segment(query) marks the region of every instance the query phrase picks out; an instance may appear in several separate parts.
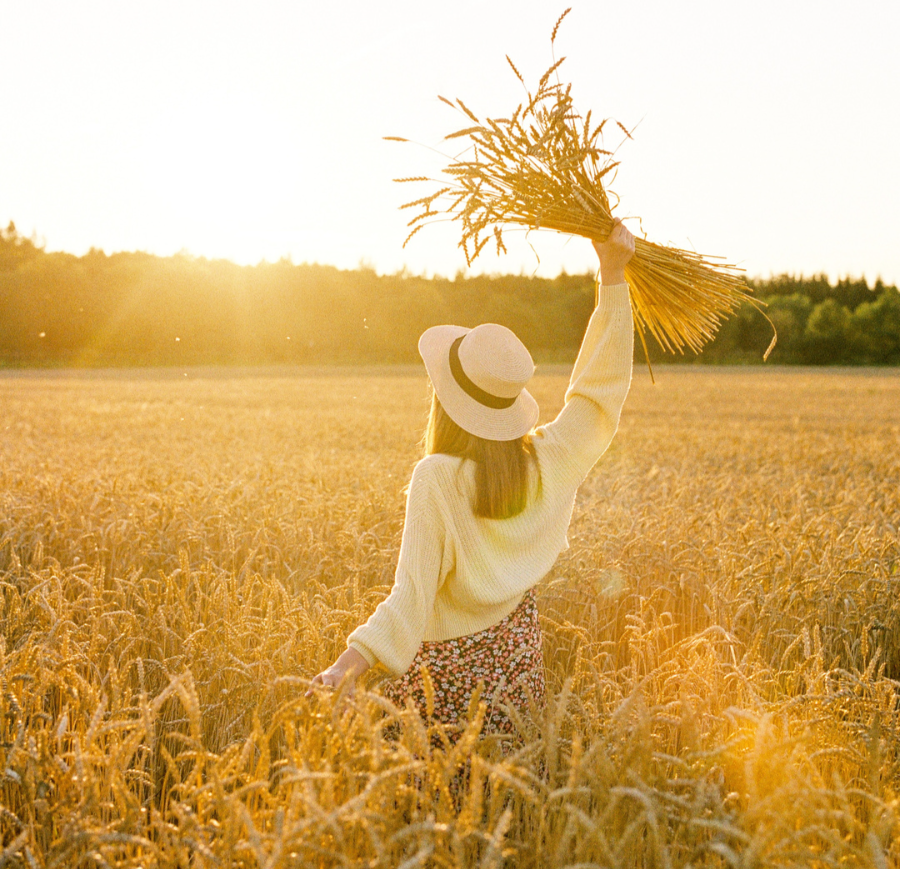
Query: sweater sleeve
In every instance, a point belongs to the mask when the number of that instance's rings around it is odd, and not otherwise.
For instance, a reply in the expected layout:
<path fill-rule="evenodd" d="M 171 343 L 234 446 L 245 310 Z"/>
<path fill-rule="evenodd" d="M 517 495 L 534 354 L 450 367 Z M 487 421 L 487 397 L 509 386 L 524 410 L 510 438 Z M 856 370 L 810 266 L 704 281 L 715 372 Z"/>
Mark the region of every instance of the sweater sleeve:
<path fill-rule="evenodd" d="M 545 436 L 558 447 L 572 471 L 582 480 L 610 444 L 617 428 L 622 407 L 630 386 L 632 371 L 633 341 L 633 323 L 628 284 L 599 287 L 599 302 L 592 315 L 585 333 L 565 397 L 565 406 L 555 420 L 543 428 Z"/>
<path fill-rule="evenodd" d="M 443 523 L 437 507 L 435 485 L 426 459 L 419 463 L 414 470 L 408 493 L 406 515 L 396 573 L 391 593 L 376 609 L 368 621 L 350 634 L 346 644 L 357 651 L 372 665 L 378 660 L 392 675 L 399 676 L 409 668 L 421 644 L 441 580 L 445 533 Z"/>

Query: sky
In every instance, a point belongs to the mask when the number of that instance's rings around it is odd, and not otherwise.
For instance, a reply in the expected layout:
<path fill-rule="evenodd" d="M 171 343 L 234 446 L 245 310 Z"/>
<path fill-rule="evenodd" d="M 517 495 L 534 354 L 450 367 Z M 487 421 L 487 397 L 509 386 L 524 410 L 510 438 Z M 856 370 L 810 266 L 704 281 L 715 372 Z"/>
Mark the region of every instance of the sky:
<path fill-rule="evenodd" d="M 553 61 L 549 33 L 567 4 L 533 0 L 456 0 L 451 5 L 417 0 L 316 0 L 176 0 L 0 1 L 0 79 L 4 82 L 0 120 L 0 221 L 38 238 L 50 250 L 143 250 L 163 255 L 179 252 L 246 263 L 281 259 L 449 277 L 466 268 L 456 223 L 429 226 L 402 249 L 409 213 L 398 209 L 415 191 L 393 177 L 438 173 L 456 151 L 442 138 L 462 121 L 437 95 L 462 99 L 480 116 L 506 116 L 524 96 L 504 57 L 508 53 L 531 85 Z M 900 1 L 760 0 L 632 0 L 628 3 L 572 0 L 572 10 L 559 29 L 555 49 L 580 111 L 617 119 L 634 133 L 631 142 L 613 134 L 604 140 L 622 162 L 611 188 L 621 200 L 616 214 L 648 239 L 723 257 L 757 278 L 783 273 L 877 278 L 900 284 L 900 51 Z M 544 232 L 508 234 L 508 255 L 482 254 L 473 271 L 550 275 L 590 271 L 597 263 L 588 242 Z M 406 137 L 417 145 L 384 141 L 387 135 Z"/>

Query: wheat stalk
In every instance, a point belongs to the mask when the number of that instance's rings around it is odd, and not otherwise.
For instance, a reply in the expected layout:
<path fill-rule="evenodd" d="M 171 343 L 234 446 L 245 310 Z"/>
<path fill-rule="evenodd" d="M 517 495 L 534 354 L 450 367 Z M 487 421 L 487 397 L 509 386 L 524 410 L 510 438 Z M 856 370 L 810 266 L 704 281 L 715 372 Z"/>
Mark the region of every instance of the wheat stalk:
<path fill-rule="evenodd" d="M 303 697 L 307 684 L 386 594 L 402 532 L 403 495 L 395 481 L 407 477 L 417 449 L 405 433 L 422 421 L 422 389 L 418 378 L 355 374 L 200 378 L 192 383 L 122 376 L 0 375 L 0 399 L 12 434 L 0 434 L 0 866 L 370 867 L 507 865 L 525 869 L 583 866 L 900 866 L 900 559 L 897 431 L 900 379 L 859 373 L 732 372 L 685 371 L 674 390 L 633 389 L 634 413 L 622 421 L 625 449 L 584 482 L 566 550 L 538 590 L 549 702 L 513 713 L 519 737 L 477 736 L 483 720 L 478 703 L 457 746 L 433 744 L 442 728 L 362 687 L 350 703 Z M 173 437 L 170 406 L 191 401 L 198 407 L 191 437 Z M 550 408 L 562 405 L 567 377 L 542 374 L 533 386 Z M 59 423 L 61 383 L 80 410 Z M 360 451 L 359 431 L 377 419 L 381 437 Z M 302 425 L 305 442 L 292 452 L 282 446 Z M 260 396 L 274 410 L 267 426 L 259 426 Z M 709 416 L 712 396 L 726 411 Z"/>
<path fill-rule="evenodd" d="M 632 134 L 620 123 L 607 118 L 592 126 L 591 111 L 583 116 L 575 109 L 570 85 L 558 81 L 558 70 L 565 58 L 559 59 L 541 76 L 536 90 L 507 117 L 481 119 L 460 99 L 438 98 L 463 114 L 468 125 L 445 136 L 446 140 L 468 140 L 463 156 L 449 158 L 442 180 L 421 176 L 394 179 L 400 182 L 424 182 L 439 185 L 435 191 L 402 204 L 401 209 L 416 208 L 404 246 L 424 225 L 447 218 L 461 222 L 460 245 L 470 266 L 488 243 L 493 242 L 498 254 L 506 251 L 502 232 L 512 226 L 551 230 L 603 242 L 614 224 L 615 194 L 604 186 L 619 163 L 612 152 L 602 147 L 604 127 L 611 122 L 629 139 Z M 636 253 L 626 269 L 638 331 L 646 353 L 644 334 L 648 331 L 665 351 L 683 353 L 686 347 L 698 353 L 715 333 L 724 318 L 747 300 L 759 308 L 737 266 L 712 260 L 718 259 L 636 238 Z M 507 55 L 509 66 L 525 87 L 524 78 Z M 553 43 L 567 9 L 556 23 L 551 39 Z M 774 337 L 763 358 L 767 358 L 775 343 Z M 405 138 L 390 136 L 389 140 L 407 142 Z"/>

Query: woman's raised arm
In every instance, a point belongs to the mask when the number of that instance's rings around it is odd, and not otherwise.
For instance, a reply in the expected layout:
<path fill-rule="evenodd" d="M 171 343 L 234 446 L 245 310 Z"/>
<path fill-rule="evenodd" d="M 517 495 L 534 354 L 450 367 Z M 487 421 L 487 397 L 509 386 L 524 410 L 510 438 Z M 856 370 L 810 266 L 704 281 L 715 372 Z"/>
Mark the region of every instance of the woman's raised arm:
<path fill-rule="evenodd" d="M 624 269 L 634 252 L 634 236 L 618 221 L 605 242 L 593 242 L 600 261 L 601 276 L 597 289 L 597 303 L 586 330 L 565 397 L 565 406 L 555 420 L 540 429 L 548 439 L 548 448 L 555 451 L 577 481 L 582 480 L 609 445 L 617 429 L 619 416 L 631 382 L 633 343 L 633 321 Z"/>

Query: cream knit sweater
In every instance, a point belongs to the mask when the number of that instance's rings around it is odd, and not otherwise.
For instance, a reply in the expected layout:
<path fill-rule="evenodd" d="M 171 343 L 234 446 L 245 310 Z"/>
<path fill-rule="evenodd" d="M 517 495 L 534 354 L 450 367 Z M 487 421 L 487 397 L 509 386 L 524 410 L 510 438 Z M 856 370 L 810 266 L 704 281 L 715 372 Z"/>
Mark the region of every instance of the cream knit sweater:
<path fill-rule="evenodd" d="M 517 607 L 526 592 L 548 573 L 561 551 L 568 547 L 567 536 L 577 488 L 612 441 L 632 376 L 633 324 L 627 283 L 599 288 L 599 303 L 590 320 L 573 371 L 562 411 L 553 422 L 538 428 L 532 437 L 540 472 L 540 485 L 534 484 L 527 508 L 515 517 L 499 520 L 476 517 L 473 513 L 475 483 L 473 462 L 444 454 L 429 455 L 416 464 L 408 491 L 405 523 L 393 589 L 368 620 L 349 636 L 347 643 L 373 665 L 378 660 L 393 675 L 407 671 L 423 641 L 441 641 L 478 632 L 497 623 Z"/>

